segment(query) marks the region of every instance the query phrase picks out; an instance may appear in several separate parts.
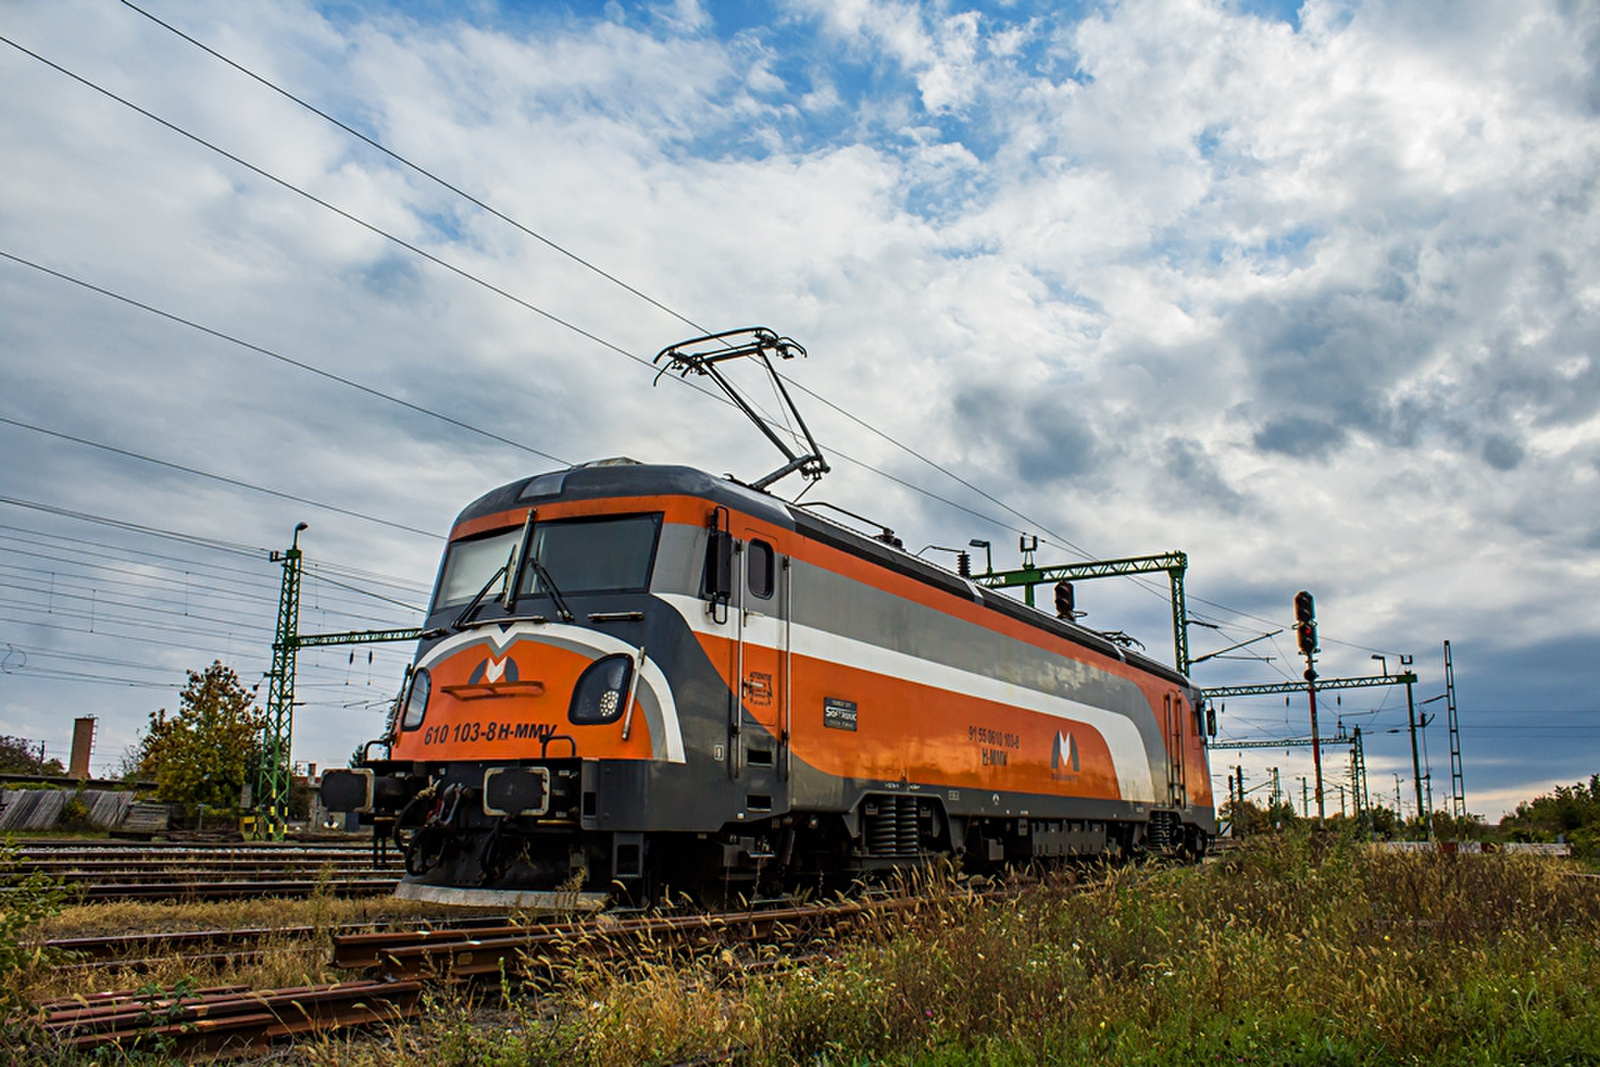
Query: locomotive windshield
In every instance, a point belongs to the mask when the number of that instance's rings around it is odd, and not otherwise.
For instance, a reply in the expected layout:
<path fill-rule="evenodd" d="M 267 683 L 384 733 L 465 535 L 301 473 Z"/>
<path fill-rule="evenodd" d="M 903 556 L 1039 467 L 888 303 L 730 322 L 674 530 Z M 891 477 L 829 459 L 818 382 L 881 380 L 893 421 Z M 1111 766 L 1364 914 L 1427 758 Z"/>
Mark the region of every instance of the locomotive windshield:
<path fill-rule="evenodd" d="M 647 515 L 621 518 L 557 521 L 536 524 L 531 555 L 540 562 L 560 593 L 611 592 L 647 589 L 661 515 Z M 533 567 L 523 570 L 521 594 L 544 594 L 543 584 Z"/>
<path fill-rule="evenodd" d="M 518 527 L 485 537 L 456 542 L 449 548 L 434 608 L 438 610 L 443 608 L 464 605 L 474 597 L 496 571 L 507 563 L 511 553 L 521 534 Z"/>
<path fill-rule="evenodd" d="M 535 524 L 532 552 L 562 594 L 646 590 L 661 520 L 660 514 L 628 517 L 553 521 Z M 522 528 L 512 528 L 484 537 L 456 542 L 449 547 L 434 610 L 466 605 L 507 562 L 522 535 Z M 535 569 L 522 567 L 520 594 L 535 595 L 547 592 Z"/>

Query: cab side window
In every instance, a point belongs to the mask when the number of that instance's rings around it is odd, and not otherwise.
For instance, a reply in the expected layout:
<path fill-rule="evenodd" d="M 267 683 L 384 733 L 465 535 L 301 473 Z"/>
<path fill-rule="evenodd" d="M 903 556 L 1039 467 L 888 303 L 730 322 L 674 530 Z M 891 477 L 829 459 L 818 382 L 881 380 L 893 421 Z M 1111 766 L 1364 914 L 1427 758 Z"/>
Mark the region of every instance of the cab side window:
<path fill-rule="evenodd" d="M 749 589 L 754 596 L 765 599 L 772 597 L 775 586 L 775 555 L 772 545 L 760 540 L 751 540 L 747 550 L 747 574 Z"/>

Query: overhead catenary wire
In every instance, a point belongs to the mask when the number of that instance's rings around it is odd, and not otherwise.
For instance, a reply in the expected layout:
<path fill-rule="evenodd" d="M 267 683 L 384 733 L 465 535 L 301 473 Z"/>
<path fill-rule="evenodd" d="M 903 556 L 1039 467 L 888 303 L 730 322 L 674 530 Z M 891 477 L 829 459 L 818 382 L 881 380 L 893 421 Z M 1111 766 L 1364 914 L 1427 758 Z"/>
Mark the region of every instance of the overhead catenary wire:
<path fill-rule="evenodd" d="M 656 369 L 649 361 L 461 267 L 328 201 L 186 129 L 4 36 L 0 36 L 0 41 L 96 92 L 240 166 L 254 174 L 343 218 L 379 237 L 395 244 L 560 326 L 603 347 L 652 370 Z M 685 381 L 689 386 L 707 395 L 715 395 L 694 383 Z"/>
<path fill-rule="evenodd" d="M 129 0 L 121 0 L 126 7 L 278 95 L 350 135 L 386 157 L 702 334 L 713 332 L 710 328 L 654 297 L 496 207 L 304 98 Z M 1095 554 L 897 438 L 810 387 L 778 371 L 785 382 L 845 418 L 1026 524 L 1026 528 L 1013 527 L 847 456 L 841 456 L 908 489 L 922 493 L 973 516 L 1020 534 L 1039 531 L 1063 548 L 1087 559 L 1097 558 Z M 1204 598 L 1191 596 L 1192 601 L 1209 605 L 1228 614 L 1271 624 L 1277 623 Z M 1134 575 L 1128 577 L 1137 585 L 1160 597 L 1166 593 L 1150 580 Z M 1374 652 L 1387 651 L 1329 638 L 1329 643 Z"/>
<path fill-rule="evenodd" d="M 700 333 L 711 334 L 712 329 L 646 293 L 430 170 L 354 127 L 129 0 L 121 0 L 125 6 L 191 44 L 273 92 L 349 134 L 380 153 L 617 286 Z M 999 507 L 1016 518 L 1046 533 L 1064 547 L 1088 559 L 1096 558 L 1090 552 L 1009 505 L 943 465 L 780 371 L 778 375 L 787 383 L 876 436 Z"/>
<path fill-rule="evenodd" d="M 167 585 L 181 590 L 186 602 L 212 599 L 260 601 L 263 596 L 276 591 L 280 582 L 262 571 L 223 566 L 201 560 L 142 551 L 125 546 L 0 524 L 0 543 L 14 542 L 4 550 L 11 555 L 62 565 L 54 568 L 0 562 L 0 567 L 32 573 L 72 576 L 86 571 L 85 580 L 104 581 L 103 574 L 128 576 L 108 579 L 113 584 L 122 584 L 146 590 Z M 364 604 L 373 599 L 420 613 L 421 607 L 332 578 L 308 566 L 304 572 L 308 587 L 318 590 L 324 583 L 366 599 L 359 600 L 337 594 L 323 599 L 328 603 Z M 329 607 L 336 613 L 358 618 L 376 618 L 369 612 L 353 612 Z M 426 595 L 427 589 L 413 584 L 405 587 Z"/>
<path fill-rule="evenodd" d="M 268 550 L 234 542 L 173 531 L 125 520 L 78 511 L 42 502 L 0 495 L 0 504 L 3 504 L 95 524 L 103 525 L 238 555 L 256 557 Z"/>
<path fill-rule="evenodd" d="M 220 620 L 204 611 L 205 603 L 245 598 L 261 602 L 278 584 L 267 574 L 218 562 L 144 550 L 123 544 L 0 523 L 0 558 L 0 584 L 15 588 L 24 598 L 0 597 L 0 623 L 10 627 L 5 643 L 32 657 L 137 670 L 172 670 L 115 659 L 92 650 L 102 642 L 166 649 L 231 661 L 241 650 L 259 648 L 271 633 L 265 619 L 255 626 L 235 616 Z M 262 558 L 267 550 L 11 497 L 0 502 L 65 519 L 182 545 L 222 556 Z M 317 603 L 307 610 L 313 617 L 342 616 L 364 625 L 394 626 L 394 617 L 347 611 L 338 605 L 373 595 L 345 581 L 321 591 L 330 578 L 308 567 L 305 580 Z M 27 668 L 6 670 L 8 678 L 121 686 L 137 679 L 95 675 L 34 663 Z M 67 653 L 41 648 L 25 636 L 36 631 L 59 634 L 81 646 Z M 335 573 L 358 575 L 423 592 L 424 587 L 362 568 L 327 565 Z M 310 654 L 302 665 L 311 676 L 328 671 Z M 406 657 L 384 647 L 377 655 L 397 664 Z M 6 573 L 36 576 L 31 585 L 3 578 Z M 23 559 L 39 559 L 46 567 L 23 564 Z"/>
<path fill-rule="evenodd" d="M 147 303 L 51 268 L 0 248 L 0 257 L 136 308 L 345 386 L 509 446 L 564 465 L 570 465 L 570 461 L 549 452 L 491 431 L 344 376 L 242 339 L 189 318 L 163 310 Z"/>
<path fill-rule="evenodd" d="M 321 509 L 441 541 L 445 534 L 370 515 L 351 509 L 274 489 L 130 450 L 99 442 L 64 432 L 0 415 L 0 423 L 178 471 L 184 473 Z"/>
<path fill-rule="evenodd" d="M 263 347 L 166 311 L 58 270 L 44 266 L 26 258 L 0 250 L 0 256 L 88 290 L 236 343 L 255 351 L 271 355 L 291 364 L 334 379 L 375 395 L 387 396 L 380 391 L 340 376 L 325 374 L 314 366 L 279 355 Z M 898 485 L 990 524 L 1019 534 L 1030 532 L 1024 528 L 1006 523 L 982 512 L 897 476 L 839 450 L 831 450 L 837 457 Z M 429 411 L 440 418 L 499 440 L 508 440 L 490 431 L 485 431 L 450 417 Z M 691 382 L 685 383 L 704 394 L 725 403 L 732 403 L 719 395 L 707 392 Z M 565 461 L 541 452 L 558 463 Z M 406 401 L 396 401 L 413 407 Z"/>
<path fill-rule="evenodd" d="M 537 314 L 556 324 L 642 365 L 650 366 L 646 361 L 623 348 L 494 284 L 487 281 L 414 244 L 385 231 L 353 214 L 250 163 L 202 137 L 196 135 L 113 92 L 104 88 L 8 38 L 0 37 L 0 41 L 29 56 L 87 87 L 121 104 L 184 137 L 222 156 L 269 181 L 295 193 L 377 235 L 391 241 L 416 254 Z M 887 434 L 809 389 L 794 383 L 802 390 L 848 418 L 945 474 L 1010 513 L 1032 523 L 1035 529 L 1041 530 L 1063 546 L 1088 558 L 1093 558 L 1091 553 L 1013 508 Z M 997 526 L 1020 532 L 1027 532 L 937 494 L 840 452 L 839 456 L 910 490 L 923 494 Z M 531 235 L 547 243 L 634 293 L 687 322 L 691 321 L 617 279 L 528 229 Z M 1193 598 L 1228 614 L 1252 618 L 1256 617 L 1228 606 L 1201 598 Z M 1136 585 L 1159 597 L 1164 596 L 1163 592 L 1147 581 L 1135 578 Z M 362 135 L 356 134 L 375 146 L 393 155 L 393 153 Z M 714 395 L 690 382 L 685 383 L 708 395 Z M 129 4 L 132 9 L 148 17 L 148 13 Z M 265 84 L 265 79 L 246 71 Z M 207 48 L 220 59 L 227 58 Z M 299 103 L 303 103 L 290 94 L 284 93 Z M 455 191 L 460 192 L 446 183 L 441 183 Z M 195 44 L 200 43 L 180 33 Z M 487 210 L 494 210 L 474 200 Z M 404 160 L 408 166 L 416 166 Z"/>
<path fill-rule="evenodd" d="M 269 549 L 161 528 L 15 497 L 0 495 L 0 504 L 36 511 L 90 524 L 95 524 L 228 554 L 256 558 L 268 555 Z M 307 560 L 306 571 L 322 571 L 426 595 L 431 587 L 413 580 L 353 566 L 318 560 Z M 236 574 L 262 577 L 259 571 L 225 567 L 219 564 L 196 561 L 194 565 Z M 68 542 L 109 547 L 106 543 L 51 533 L 51 538 Z M 172 557 L 129 548 L 128 551 L 174 562 L 188 562 L 191 557 Z M 0 529 L 23 530 L 19 527 L 0 525 Z"/>
<path fill-rule="evenodd" d="M 432 172 L 328 113 L 133 3 L 123 0 L 127 7 L 276 93 L 332 124 L 398 163 L 513 227 L 519 231 L 702 333 L 712 332 L 626 282 Z"/>
<path fill-rule="evenodd" d="M 265 179 L 383 238 L 572 332 L 653 372 L 658 369 L 652 362 L 523 298 L 427 250 L 349 212 L 240 157 L 6 37 L 0 35 L 0 41 L 85 86 Z M 838 450 L 832 450 L 838 456 L 913 491 L 923 494 L 998 526 L 1018 532 L 1026 532 L 890 474 Z M 730 400 L 686 378 L 673 376 L 669 378 L 715 400 L 731 404 Z M 1074 546 L 1073 550 L 1087 556 L 1085 551 Z"/>
<path fill-rule="evenodd" d="M 221 611 L 236 609 L 239 604 L 261 605 L 269 593 L 264 589 L 253 593 L 236 590 L 206 589 L 202 584 L 185 589 L 167 587 L 175 580 L 166 576 L 143 582 L 118 576 L 138 573 L 100 565 L 87 572 L 21 566 L 0 560 L 0 587 L 29 591 L 47 597 L 68 599 L 92 589 L 105 590 L 114 595 L 142 597 L 136 602 L 122 602 L 121 606 L 144 607 L 155 613 L 192 618 L 199 621 L 228 622 L 202 613 L 208 607 Z M 361 622 L 388 622 L 390 617 L 334 606 L 343 600 L 319 605 L 324 613 Z M 32 556 L 12 548 L 7 553 Z M 411 607 L 385 598 L 379 598 L 398 606 Z M 35 585 L 17 584 L 30 579 Z M 186 596 L 181 600 L 176 594 L 181 592 Z"/>

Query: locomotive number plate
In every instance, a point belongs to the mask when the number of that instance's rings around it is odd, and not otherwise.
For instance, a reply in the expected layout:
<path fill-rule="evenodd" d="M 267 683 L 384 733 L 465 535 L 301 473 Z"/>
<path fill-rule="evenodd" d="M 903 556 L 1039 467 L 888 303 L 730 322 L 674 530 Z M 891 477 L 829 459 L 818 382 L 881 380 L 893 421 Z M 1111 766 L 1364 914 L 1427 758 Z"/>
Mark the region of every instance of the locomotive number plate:
<path fill-rule="evenodd" d="M 857 731 L 857 704 L 852 701 L 829 697 L 824 700 L 823 719 L 824 727 L 852 731 Z"/>

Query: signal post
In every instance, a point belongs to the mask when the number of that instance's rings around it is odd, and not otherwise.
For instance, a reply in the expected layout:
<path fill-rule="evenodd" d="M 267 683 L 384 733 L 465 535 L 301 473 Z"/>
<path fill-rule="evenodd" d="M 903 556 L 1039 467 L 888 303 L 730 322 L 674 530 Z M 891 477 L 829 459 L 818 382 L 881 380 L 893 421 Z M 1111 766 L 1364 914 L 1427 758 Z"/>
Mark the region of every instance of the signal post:
<path fill-rule="evenodd" d="M 1296 635 L 1299 651 L 1305 656 L 1307 665 L 1304 675 L 1307 685 L 1310 721 L 1311 744 L 1315 771 L 1315 793 L 1319 825 L 1325 820 L 1325 803 L 1316 697 L 1316 674 L 1313 655 L 1318 651 L 1314 599 L 1310 592 L 1303 590 L 1295 595 Z"/>

